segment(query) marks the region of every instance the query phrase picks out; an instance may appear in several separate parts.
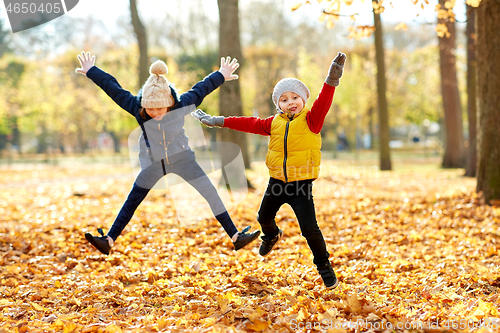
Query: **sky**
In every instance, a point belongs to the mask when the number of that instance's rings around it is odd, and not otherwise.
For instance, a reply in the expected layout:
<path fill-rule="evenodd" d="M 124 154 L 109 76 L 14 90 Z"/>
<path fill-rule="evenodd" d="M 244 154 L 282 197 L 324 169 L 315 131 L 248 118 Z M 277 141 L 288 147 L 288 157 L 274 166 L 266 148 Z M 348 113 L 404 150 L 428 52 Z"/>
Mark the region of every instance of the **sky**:
<path fill-rule="evenodd" d="M 129 0 L 80 0 L 76 7 L 65 15 L 72 17 L 86 17 L 91 16 L 104 22 L 111 29 L 116 27 L 116 23 L 119 18 L 129 17 Z M 385 0 L 386 11 L 382 15 L 383 22 L 399 23 L 404 22 L 408 24 L 412 22 L 435 22 L 436 16 L 434 8 L 437 1 L 432 1 L 422 10 L 419 5 L 413 5 L 411 0 L 399 0 L 389 1 Z M 206 12 L 218 18 L 217 0 L 205 0 L 201 1 L 191 0 L 185 0 L 181 2 L 177 0 L 139 0 L 138 4 L 141 17 L 144 20 L 150 19 L 167 11 L 182 9 L 182 6 L 201 5 Z M 371 12 L 371 1 L 354 0 L 351 6 L 343 6 L 341 11 L 347 15 L 357 14 L 355 24 L 360 25 L 370 25 L 374 21 Z M 261 0 L 266 1 L 284 2 L 286 13 L 292 19 L 305 19 L 317 20 L 321 11 L 320 5 L 305 5 L 293 13 L 290 9 L 298 0 Z M 458 3 L 455 11 L 459 21 L 464 21 L 464 4 Z M 6 13 L 3 1 L 0 1 L 0 17 L 5 21 Z M 240 0 L 241 9 L 253 0 Z M 346 21 L 351 19 L 345 17 Z"/>

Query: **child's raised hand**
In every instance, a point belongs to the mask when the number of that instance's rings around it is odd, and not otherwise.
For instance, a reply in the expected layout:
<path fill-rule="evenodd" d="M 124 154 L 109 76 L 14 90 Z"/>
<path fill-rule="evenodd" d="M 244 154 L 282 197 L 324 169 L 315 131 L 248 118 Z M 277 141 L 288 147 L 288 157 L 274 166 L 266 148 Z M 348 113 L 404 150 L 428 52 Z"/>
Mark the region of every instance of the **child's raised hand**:
<path fill-rule="evenodd" d="M 217 126 L 218 127 L 223 127 L 224 125 L 224 117 L 222 116 L 212 116 L 207 114 L 203 111 L 200 109 L 195 110 L 197 111 L 191 112 L 192 117 L 196 119 L 206 126 L 211 127 Z"/>
<path fill-rule="evenodd" d="M 91 56 L 90 52 L 85 53 L 83 50 L 81 55 L 77 55 L 77 57 L 80 63 L 81 67 L 76 69 L 76 72 L 85 75 L 90 68 L 94 66 L 95 61 L 96 57 L 95 56 Z"/>
<path fill-rule="evenodd" d="M 219 70 L 223 75 L 226 81 L 235 80 L 233 79 L 238 79 L 239 76 L 232 73 L 239 67 L 239 63 L 235 57 L 231 62 L 231 57 L 227 56 L 229 57 L 224 58 L 223 56 L 221 59 L 221 66 Z"/>
<path fill-rule="evenodd" d="M 342 76 L 343 72 L 343 70 L 346 58 L 346 55 L 340 52 L 338 52 L 338 54 L 334 60 L 332 62 L 329 71 L 329 73 L 325 81 L 325 82 L 331 86 L 337 86 L 339 85 L 339 81 Z"/>

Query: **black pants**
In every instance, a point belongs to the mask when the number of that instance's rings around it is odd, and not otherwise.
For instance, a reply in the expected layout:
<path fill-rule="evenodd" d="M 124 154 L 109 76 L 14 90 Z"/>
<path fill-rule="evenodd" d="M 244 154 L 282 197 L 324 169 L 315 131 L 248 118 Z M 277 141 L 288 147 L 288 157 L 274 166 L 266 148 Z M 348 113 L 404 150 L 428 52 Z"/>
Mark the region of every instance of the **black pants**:
<path fill-rule="evenodd" d="M 205 199 L 209 204 L 214 215 L 229 236 L 231 237 L 238 231 L 227 211 L 214 186 L 206 174 L 193 157 L 173 164 L 166 164 L 161 161 L 155 163 L 140 172 L 127 199 L 121 209 L 108 233 L 115 241 L 129 222 L 138 206 L 144 199 L 149 191 L 165 174 L 172 173 L 177 174 L 197 190 Z"/>
<path fill-rule="evenodd" d="M 287 183 L 277 179 L 270 178 L 269 183 L 261 203 L 257 219 L 260 224 L 265 237 L 272 238 L 278 234 L 278 229 L 275 219 L 277 213 L 281 206 L 286 203 L 292 207 L 298 220 L 302 235 L 305 237 L 314 257 L 313 263 L 319 266 L 328 262 L 329 254 L 321 231 L 317 223 L 312 192 L 312 180 L 304 180 Z"/>

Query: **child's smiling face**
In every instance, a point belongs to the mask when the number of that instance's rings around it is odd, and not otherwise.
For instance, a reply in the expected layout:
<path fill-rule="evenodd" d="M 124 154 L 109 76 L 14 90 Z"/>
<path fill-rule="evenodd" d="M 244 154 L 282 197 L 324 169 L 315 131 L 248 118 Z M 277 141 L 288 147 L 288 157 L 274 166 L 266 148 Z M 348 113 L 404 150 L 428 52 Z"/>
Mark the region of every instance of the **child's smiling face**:
<path fill-rule="evenodd" d="M 169 108 L 167 107 L 163 107 L 165 108 L 145 108 L 146 113 L 151 117 L 158 121 L 162 119 L 167 112 L 169 112 Z"/>
<path fill-rule="evenodd" d="M 280 96 L 279 101 L 279 106 L 282 111 L 293 114 L 297 113 L 303 110 L 304 106 L 304 102 L 302 98 L 297 94 L 293 92 L 285 92 Z"/>

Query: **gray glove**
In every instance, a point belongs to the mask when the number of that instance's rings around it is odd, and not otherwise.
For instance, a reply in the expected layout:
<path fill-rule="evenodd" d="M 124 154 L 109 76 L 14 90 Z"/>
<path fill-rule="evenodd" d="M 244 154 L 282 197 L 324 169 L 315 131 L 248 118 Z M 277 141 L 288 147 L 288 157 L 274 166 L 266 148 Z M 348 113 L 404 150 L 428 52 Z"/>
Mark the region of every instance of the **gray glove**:
<path fill-rule="evenodd" d="M 326 83 L 331 86 L 338 86 L 340 78 L 342 77 L 344 65 L 346 57 L 346 55 L 340 52 L 339 52 L 335 59 L 332 62 L 330 67 L 328 76 L 326 77 L 325 82 Z"/>
<path fill-rule="evenodd" d="M 224 117 L 222 116 L 212 116 L 207 114 L 200 109 L 195 110 L 197 111 L 191 112 L 192 116 L 203 124 L 209 127 L 215 127 L 213 126 L 219 127 L 223 127 L 224 125 Z"/>

